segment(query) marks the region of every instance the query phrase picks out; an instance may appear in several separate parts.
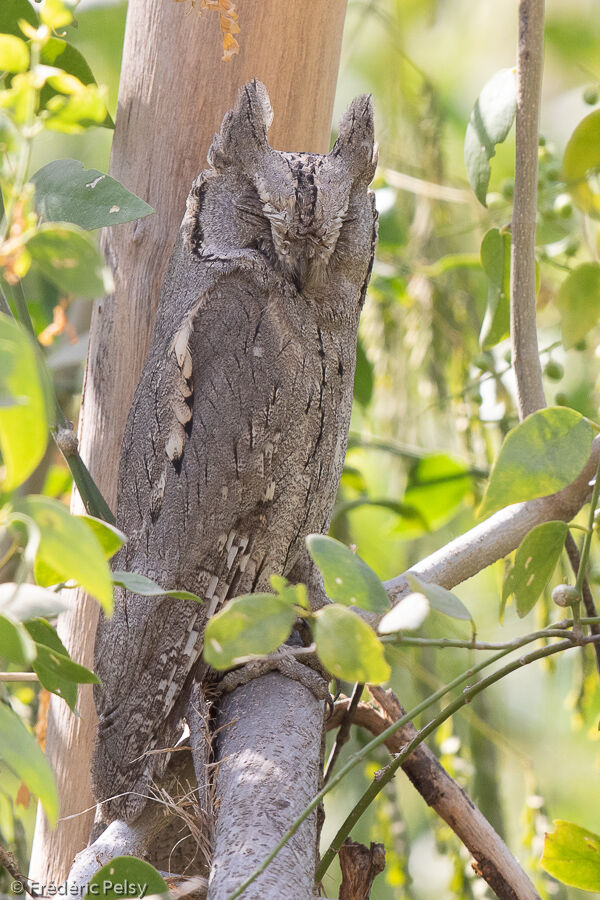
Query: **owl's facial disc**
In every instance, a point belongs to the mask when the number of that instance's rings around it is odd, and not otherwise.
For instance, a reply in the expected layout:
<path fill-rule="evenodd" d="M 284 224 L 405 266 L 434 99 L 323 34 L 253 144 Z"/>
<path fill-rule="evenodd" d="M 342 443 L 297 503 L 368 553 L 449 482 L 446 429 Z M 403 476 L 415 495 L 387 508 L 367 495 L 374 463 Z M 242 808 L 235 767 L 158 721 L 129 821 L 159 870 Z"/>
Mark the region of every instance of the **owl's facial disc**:
<path fill-rule="evenodd" d="M 328 159 L 317 154 L 282 154 L 288 167 L 285 192 L 280 191 L 276 197 L 262 191 L 263 212 L 269 221 L 275 254 L 282 271 L 301 289 L 308 283 L 322 280 L 331 257 L 334 251 L 348 205 L 349 191 L 345 185 L 338 183 L 334 192 L 324 190 L 328 180 Z"/>

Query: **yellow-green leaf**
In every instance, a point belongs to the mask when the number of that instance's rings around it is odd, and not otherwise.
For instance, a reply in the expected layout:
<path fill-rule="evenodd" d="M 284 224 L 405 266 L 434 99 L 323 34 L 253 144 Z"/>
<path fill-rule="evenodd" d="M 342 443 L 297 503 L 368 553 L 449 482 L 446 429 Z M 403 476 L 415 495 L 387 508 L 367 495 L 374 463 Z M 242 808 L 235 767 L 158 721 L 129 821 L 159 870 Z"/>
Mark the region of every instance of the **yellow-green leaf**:
<path fill-rule="evenodd" d="M 600 196 L 597 185 L 597 173 L 600 166 L 600 109 L 594 111 L 585 117 L 576 127 L 567 144 L 563 159 L 563 175 L 575 204 L 585 213 L 595 218 L 600 218 Z"/>
<path fill-rule="evenodd" d="M 29 51 L 26 43 L 17 36 L 6 34 L 0 34 L 0 71 L 15 73 L 25 72 L 29 65 Z"/>
<path fill-rule="evenodd" d="M 379 684 L 387 681 L 391 673 L 390 667 L 385 658 L 383 646 L 372 629 L 356 613 L 344 606 L 337 604 L 331 604 L 317 611 L 313 628 L 313 633 L 319 658 L 327 670 L 337 678 L 352 682 Z"/>
<path fill-rule="evenodd" d="M 0 313 L 0 450 L 3 466 L 0 470 L 0 482 L 3 490 L 10 491 L 22 483 L 35 469 L 43 457 L 48 440 L 47 389 L 36 349 L 24 329 L 8 316 Z"/>
<path fill-rule="evenodd" d="M 575 410 L 565 407 L 551 407 L 532 414 L 508 433 L 493 468 L 484 498 L 479 512 L 479 516 L 486 516 L 510 504 L 552 494 L 567 486 L 579 475 L 589 458 L 594 432 L 591 423 Z"/>
<path fill-rule="evenodd" d="M 50 766 L 35 738 L 27 730 L 17 715 L 4 703 L 0 701 L 0 757 L 39 799 L 52 826 L 56 824 L 58 816 L 58 798 Z"/>
<path fill-rule="evenodd" d="M 237 597 L 226 604 L 220 612 L 209 620 L 206 628 L 204 640 L 204 659 L 216 669 L 226 669 L 250 656 L 259 656 L 268 654 L 274 651 L 289 637 L 296 618 L 294 606 L 286 598 L 276 594 L 259 593 Z"/>
<path fill-rule="evenodd" d="M 554 820 L 555 832 L 545 834 L 544 852 L 541 861 L 542 868 L 554 877 L 566 884 L 588 891 L 600 891 L 600 835 L 567 821 Z"/>
<path fill-rule="evenodd" d="M 108 614 L 112 610 L 113 600 L 112 578 L 102 546 L 93 531 L 84 521 L 70 514 L 64 505 L 55 500 L 41 496 L 30 496 L 15 503 L 15 509 L 30 517 L 38 526 L 41 537 L 36 557 L 53 573 L 50 577 L 58 576 L 59 580 L 74 580 L 97 599 Z"/>

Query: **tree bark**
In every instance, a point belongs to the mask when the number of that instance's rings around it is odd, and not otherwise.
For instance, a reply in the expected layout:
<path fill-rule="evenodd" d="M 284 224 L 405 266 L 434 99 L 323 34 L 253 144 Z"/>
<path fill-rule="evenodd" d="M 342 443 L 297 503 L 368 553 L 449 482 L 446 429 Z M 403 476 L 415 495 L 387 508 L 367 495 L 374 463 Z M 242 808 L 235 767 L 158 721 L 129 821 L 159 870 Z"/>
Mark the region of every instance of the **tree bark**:
<path fill-rule="evenodd" d="M 224 64 L 216 15 L 167 0 L 129 0 L 117 117 L 110 173 L 156 208 L 155 216 L 115 228 L 104 235 L 104 249 L 115 280 L 115 293 L 96 304 L 93 315 L 80 425 L 80 451 L 110 506 L 115 507 L 118 463 L 124 425 L 149 344 L 162 276 L 180 223 L 191 182 L 204 167 L 208 146 L 226 111 L 232 107 L 239 85 L 257 76 L 268 89 L 276 116 L 270 138 L 273 147 L 321 152 L 327 151 L 346 4 L 346 0 L 308 0 L 301 4 L 287 4 L 284 12 L 278 0 L 244 0 L 240 12 L 240 54 Z M 53 833 L 39 812 L 31 860 L 31 877 L 44 883 L 63 881 L 75 854 L 86 845 L 91 826 L 94 803 L 89 784 L 89 764 L 95 729 L 95 716 L 90 688 L 80 688 L 78 716 L 74 716 L 62 701 L 53 696 L 48 720 L 47 753 L 55 775 L 61 803 L 61 822 Z M 76 610 L 63 617 L 58 630 L 72 657 L 84 665 L 92 665 L 98 606 L 81 594 Z M 74 498 L 73 509 L 80 512 L 79 498 Z"/>

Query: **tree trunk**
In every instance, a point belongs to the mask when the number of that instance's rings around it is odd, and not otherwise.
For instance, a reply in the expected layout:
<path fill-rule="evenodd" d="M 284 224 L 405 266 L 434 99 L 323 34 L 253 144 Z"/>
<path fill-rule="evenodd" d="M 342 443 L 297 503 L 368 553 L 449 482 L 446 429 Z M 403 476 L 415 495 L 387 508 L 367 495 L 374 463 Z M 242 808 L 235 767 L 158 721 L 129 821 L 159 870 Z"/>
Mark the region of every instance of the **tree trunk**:
<path fill-rule="evenodd" d="M 104 237 L 104 249 L 115 280 L 114 294 L 97 303 L 93 315 L 80 425 L 80 450 L 108 502 L 114 509 L 120 447 L 125 421 L 149 345 L 160 286 L 193 178 L 204 168 L 207 149 L 224 113 L 232 107 L 238 87 L 253 76 L 265 82 L 276 115 L 270 141 L 275 148 L 327 151 L 345 11 L 347 0 L 313 0 L 282 6 L 280 0 L 246 0 L 239 6 L 240 54 L 227 63 L 221 61 L 220 35 L 216 15 L 167 0 L 130 0 L 128 13 L 115 135 L 111 160 L 111 174 L 156 208 L 155 216 L 109 230 Z M 95 716 L 90 688 L 80 688 L 77 718 L 62 701 L 53 696 L 48 720 L 47 751 L 57 782 L 61 804 L 61 823 L 53 833 L 39 812 L 31 861 L 31 877 L 44 883 L 63 881 L 75 854 L 87 844 L 95 807 L 89 784 L 89 764 L 95 729 Z M 72 656 L 84 665 L 91 665 L 98 610 L 96 604 L 81 594 L 77 610 L 63 617 L 58 631 Z M 72 506 L 79 512 L 79 499 L 75 498 Z"/>

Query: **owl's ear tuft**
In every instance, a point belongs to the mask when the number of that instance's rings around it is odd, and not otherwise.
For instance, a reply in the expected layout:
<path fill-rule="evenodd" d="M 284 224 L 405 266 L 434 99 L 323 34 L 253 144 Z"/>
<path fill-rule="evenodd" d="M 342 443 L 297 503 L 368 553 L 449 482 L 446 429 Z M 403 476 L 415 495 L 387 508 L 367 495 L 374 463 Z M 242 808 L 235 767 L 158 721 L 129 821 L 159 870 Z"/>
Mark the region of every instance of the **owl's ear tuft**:
<path fill-rule="evenodd" d="M 377 149 L 374 139 L 374 115 L 372 99 L 370 95 L 361 95 L 353 100 L 350 106 L 340 121 L 338 137 L 330 155 L 342 158 L 347 165 L 353 179 L 363 181 L 368 184 L 373 178 L 377 162 Z"/>
<path fill-rule="evenodd" d="M 225 115 L 220 132 L 215 137 L 208 153 L 208 161 L 219 172 L 233 166 L 246 170 L 255 170 L 258 157 L 270 151 L 267 135 L 273 116 L 268 94 L 264 84 L 255 79 L 240 87 L 234 108 Z"/>

